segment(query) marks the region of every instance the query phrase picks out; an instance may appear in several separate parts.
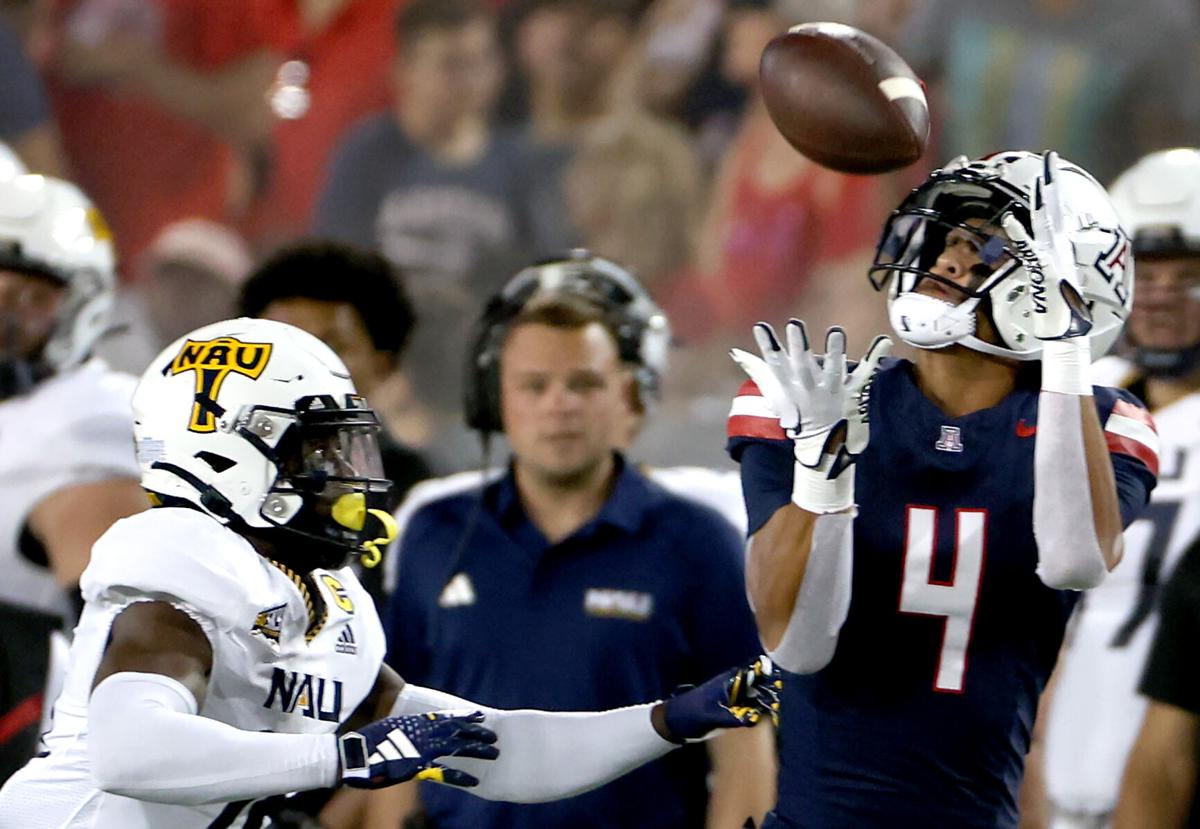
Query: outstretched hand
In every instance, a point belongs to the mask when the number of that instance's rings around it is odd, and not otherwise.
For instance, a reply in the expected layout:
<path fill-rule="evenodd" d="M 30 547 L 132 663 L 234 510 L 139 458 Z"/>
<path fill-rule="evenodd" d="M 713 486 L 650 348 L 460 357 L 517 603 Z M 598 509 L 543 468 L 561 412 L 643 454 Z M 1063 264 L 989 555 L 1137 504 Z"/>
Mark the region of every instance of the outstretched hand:
<path fill-rule="evenodd" d="M 765 716 L 777 722 L 782 675 L 769 657 L 763 654 L 751 664 L 727 671 L 697 686 L 683 687 L 664 703 L 664 720 L 670 739 L 676 742 L 691 742 L 704 739 L 720 729 L 754 726 Z"/>
<path fill-rule="evenodd" d="M 876 337 L 863 359 L 851 368 L 847 365 L 845 332 L 837 326 L 827 330 L 824 358 L 812 353 L 804 322 L 792 318 L 786 328 L 787 348 L 782 346 L 773 328 L 763 321 L 754 326 L 754 335 L 762 357 L 734 348 L 730 354 L 755 383 L 792 442 L 797 465 L 815 474 L 810 483 L 797 489 L 793 498 L 800 507 L 816 512 L 831 512 L 846 508 L 852 501 L 852 490 L 843 485 L 838 492 L 822 492 L 826 483 L 839 478 L 869 444 L 869 389 L 880 364 L 893 346 L 888 336 Z"/>
<path fill-rule="evenodd" d="M 427 780 L 460 787 L 478 786 L 478 778 L 459 770 L 446 767 L 435 761 L 443 757 L 467 757 L 494 761 L 499 755 L 495 733 L 480 724 L 485 716 L 480 712 L 469 713 L 432 712 L 425 714 L 385 718 L 339 737 L 340 774 L 343 784 L 358 788 L 380 788 L 411 779 Z"/>

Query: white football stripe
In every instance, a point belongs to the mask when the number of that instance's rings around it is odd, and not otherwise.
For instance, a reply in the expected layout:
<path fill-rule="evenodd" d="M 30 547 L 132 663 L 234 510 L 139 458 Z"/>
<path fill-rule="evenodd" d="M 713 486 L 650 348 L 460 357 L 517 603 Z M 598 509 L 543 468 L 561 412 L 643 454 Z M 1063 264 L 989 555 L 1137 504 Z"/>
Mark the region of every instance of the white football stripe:
<path fill-rule="evenodd" d="M 926 98 L 920 84 L 912 78 L 897 76 L 882 80 L 878 83 L 878 87 L 891 102 L 899 98 L 915 98 L 927 106 Z"/>
<path fill-rule="evenodd" d="M 1109 416 L 1105 426 L 1105 430 L 1142 444 L 1152 451 L 1157 457 L 1159 450 L 1159 442 L 1157 434 L 1143 422 L 1115 413 Z"/>
<path fill-rule="evenodd" d="M 749 416 L 765 417 L 774 420 L 779 419 L 771 410 L 765 398 L 760 396 L 741 395 L 734 398 L 731 407 L 729 417 L 742 415 Z"/>

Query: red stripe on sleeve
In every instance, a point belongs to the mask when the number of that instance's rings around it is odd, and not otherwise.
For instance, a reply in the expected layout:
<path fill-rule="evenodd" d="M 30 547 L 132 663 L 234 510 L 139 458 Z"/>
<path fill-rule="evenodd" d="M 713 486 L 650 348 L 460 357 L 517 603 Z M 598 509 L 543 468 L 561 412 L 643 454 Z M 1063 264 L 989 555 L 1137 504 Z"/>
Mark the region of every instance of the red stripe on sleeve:
<path fill-rule="evenodd" d="M 1152 416 L 1147 410 L 1132 404 L 1125 400 L 1118 400 L 1111 411 L 1112 414 L 1118 414 L 1141 423 L 1145 425 L 1157 434 L 1157 430 Z"/>
<path fill-rule="evenodd" d="M 728 418 L 727 425 L 727 437 L 732 438 L 738 437 L 759 438 L 777 440 L 786 440 L 787 436 L 777 419 L 748 415 L 735 415 Z"/>
<path fill-rule="evenodd" d="M 1158 456 L 1151 448 L 1140 442 L 1105 430 L 1107 446 L 1110 453 L 1116 453 L 1128 455 L 1138 460 L 1145 466 L 1157 477 L 1159 468 Z"/>

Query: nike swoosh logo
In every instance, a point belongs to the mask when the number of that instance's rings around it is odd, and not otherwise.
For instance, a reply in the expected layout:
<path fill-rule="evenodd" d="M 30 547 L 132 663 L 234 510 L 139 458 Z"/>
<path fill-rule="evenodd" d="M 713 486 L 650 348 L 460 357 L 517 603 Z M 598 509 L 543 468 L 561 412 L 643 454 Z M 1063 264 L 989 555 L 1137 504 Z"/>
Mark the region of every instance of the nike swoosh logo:
<path fill-rule="evenodd" d="M 1023 418 L 1018 421 L 1015 429 L 1017 437 L 1026 438 L 1034 436 L 1036 434 L 1037 428 L 1036 424 L 1028 425 Z"/>

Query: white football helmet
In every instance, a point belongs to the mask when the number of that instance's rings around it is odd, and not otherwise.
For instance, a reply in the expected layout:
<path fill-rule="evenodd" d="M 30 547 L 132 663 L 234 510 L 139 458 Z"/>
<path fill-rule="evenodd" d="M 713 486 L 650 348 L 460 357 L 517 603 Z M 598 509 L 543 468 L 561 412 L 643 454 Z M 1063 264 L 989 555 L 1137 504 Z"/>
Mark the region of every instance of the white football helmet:
<path fill-rule="evenodd" d="M 395 526 L 384 507 L 390 482 L 384 477 L 378 444 L 379 425 L 374 411 L 358 396 L 342 361 L 324 342 L 297 328 L 274 321 L 240 318 L 204 326 L 174 342 L 154 360 L 143 375 L 133 397 L 134 434 L 143 487 L 167 504 L 183 502 L 197 507 L 243 534 L 268 538 L 294 570 L 342 567 L 353 552 L 377 555 L 377 547 L 394 536 Z"/>
<path fill-rule="evenodd" d="M 28 171 L 24 164 L 12 148 L 0 140 L 0 181 L 4 181 L 27 173 Z"/>
<path fill-rule="evenodd" d="M 41 354 L 30 356 L 54 372 L 74 366 L 88 357 L 97 340 L 107 331 L 115 294 L 115 253 L 110 232 L 100 212 L 76 186 L 63 180 L 37 175 L 19 175 L 0 182 L 0 269 L 31 273 L 58 281 L 67 287 L 55 327 Z"/>
<path fill-rule="evenodd" d="M 1178 148 L 1148 154 L 1119 176 L 1109 188 L 1113 202 L 1132 241 L 1135 255 L 1200 255 L 1200 149 Z"/>
<path fill-rule="evenodd" d="M 1200 149 L 1177 148 L 1152 153 L 1142 158 L 1117 178 L 1110 188 L 1113 201 L 1131 238 L 1135 257 L 1144 260 L 1193 258 L 1200 257 Z M 1184 347 L 1168 349 L 1146 347 L 1137 341 L 1132 331 L 1127 331 L 1126 345 L 1132 346 L 1131 357 L 1148 376 L 1186 377 L 1200 367 L 1200 331 L 1177 331 L 1180 342 L 1188 342 Z M 1183 295 L 1183 302 L 1200 303 L 1200 289 L 1193 287 Z"/>
<path fill-rule="evenodd" d="M 1031 188 L 1044 163 L 1041 154 L 1011 150 L 971 160 L 961 156 L 935 172 L 903 201 L 886 223 L 869 276 L 877 290 L 888 288 L 889 313 L 899 338 L 917 347 L 936 350 L 957 343 L 982 353 L 1019 360 L 1040 360 L 1042 345 L 1032 332 L 1029 279 L 1001 229 L 1002 216 L 1010 212 L 1029 230 Z M 1103 356 L 1117 340 L 1133 302 L 1134 273 L 1129 241 L 1107 192 L 1088 172 L 1060 157 L 1057 182 L 1083 294 L 1094 323 L 1089 336 L 1093 359 Z M 952 232 L 968 236 L 982 261 L 979 285 L 972 291 L 930 272 Z M 932 279 L 964 299 L 956 304 L 913 292 L 922 279 Z M 989 343 L 975 335 L 977 310 L 988 315 L 1001 342 Z"/>

